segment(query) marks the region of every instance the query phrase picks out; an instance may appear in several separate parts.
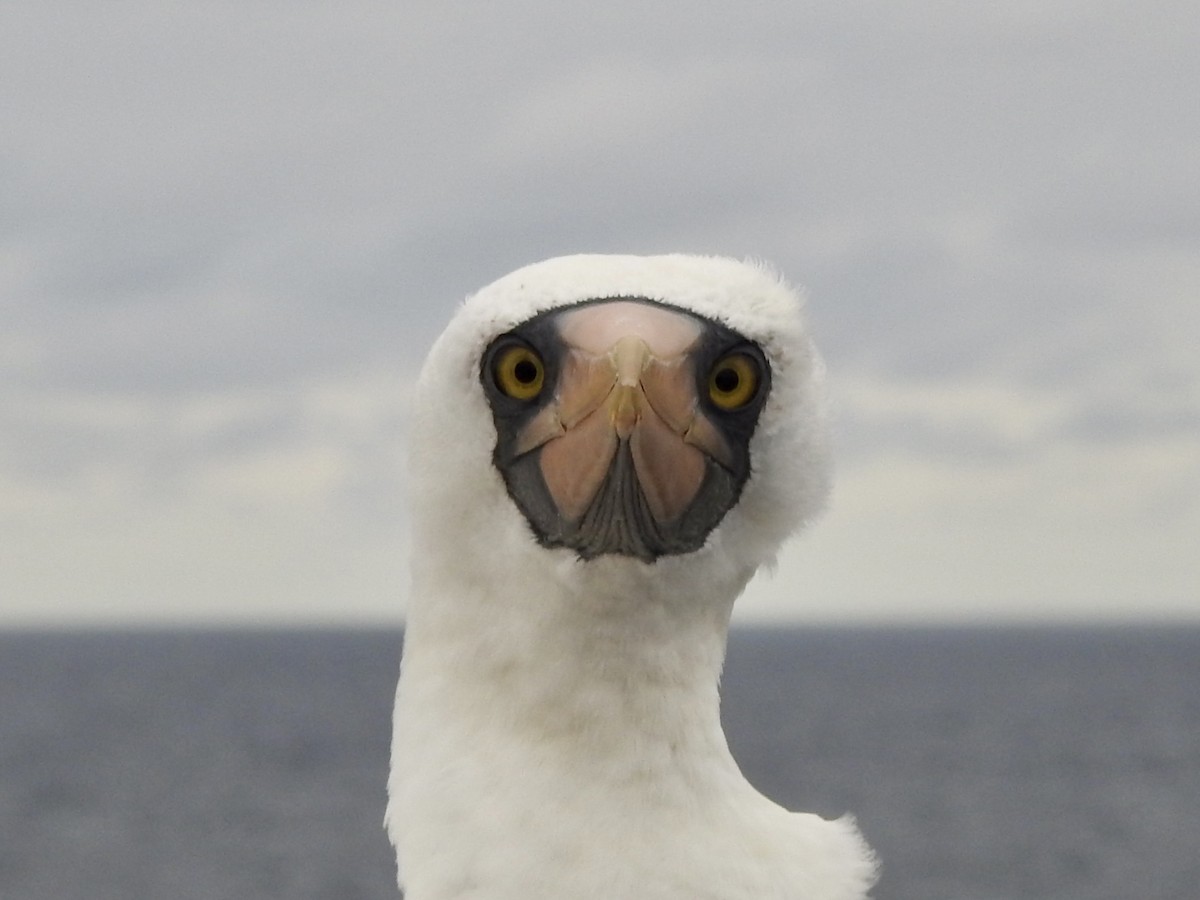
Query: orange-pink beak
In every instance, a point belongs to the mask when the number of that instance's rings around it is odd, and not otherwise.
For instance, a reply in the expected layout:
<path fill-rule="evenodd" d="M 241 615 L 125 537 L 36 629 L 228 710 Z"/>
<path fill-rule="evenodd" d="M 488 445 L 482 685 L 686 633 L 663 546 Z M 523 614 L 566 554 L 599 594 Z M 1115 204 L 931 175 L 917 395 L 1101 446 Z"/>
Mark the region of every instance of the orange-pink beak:
<path fill-rule="evenodd" d="M 727 467 L 732 465 L 732 453 L 724 437 L 705 415 L 697 398 L 697 376 L 690 354 L 702 337 L 702 324 L 688 315 L 661 307 L 627 300 L 584 305 L 561 316 L 558 330 L 567 348 L 553 398 L 517 433 L 515 452 L 517 456 L 541 447 L 539 463 L 543 479 L 562 517 L 577 522 L 588 509 L 600 489 L 622 442 L 628 442 L 638 484 L 654 519 L 663 524 L 679 519 L 696 497 L 705 478 L 709 458 Z"/>

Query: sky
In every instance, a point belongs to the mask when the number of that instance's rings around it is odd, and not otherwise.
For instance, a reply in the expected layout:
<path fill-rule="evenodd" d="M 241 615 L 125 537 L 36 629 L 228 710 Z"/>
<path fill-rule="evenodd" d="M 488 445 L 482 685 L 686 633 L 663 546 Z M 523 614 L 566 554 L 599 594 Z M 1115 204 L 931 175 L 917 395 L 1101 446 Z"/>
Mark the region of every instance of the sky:
<path fill-rule="evenodd" d="M 806 291 L 811 328 L 827 362 L 835 414 L 836 486 L 827 514 L 784 551 L 773 577 L 756 579 L 738 605 L 737 620 L 848 624 L 1200 621 L 1200 119 L 1200 9 L 1194 3 L 1064 2 L 504 4 L 252 2 L 28 3 L 0 11 L 0 626 L 263 625 L 397 625 L 407 588 L 404 449 L 407 400 L 424 353 L 463 297 L 517 266 L 564 253 L 685 251 L 767 259 Z"/>

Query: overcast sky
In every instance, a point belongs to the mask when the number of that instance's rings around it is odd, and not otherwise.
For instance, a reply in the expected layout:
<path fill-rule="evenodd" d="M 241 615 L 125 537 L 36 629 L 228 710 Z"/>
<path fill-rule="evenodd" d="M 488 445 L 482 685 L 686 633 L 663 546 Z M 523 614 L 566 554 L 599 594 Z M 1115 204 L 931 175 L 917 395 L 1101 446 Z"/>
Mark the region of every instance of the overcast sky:
<path fill-rule="evenodd" d="M 519 265 L 562 253 L 691 251 L 766 258 L 807 289 L 812 326 L 829 365 L 837 419 L 838 482 L 829 513 L 785 553 L 774 579 L 754 582 L 739 615 L 817 621 L 1200 619 L 1200 61 L 1196 3 L 1099 2 L 718 4 L 166 3 L 28 3 L 0 7 L 0 623 L 398 623 L 406 589 L 403 449 L 407 392 L 427 348 L 463 296 Z"/>

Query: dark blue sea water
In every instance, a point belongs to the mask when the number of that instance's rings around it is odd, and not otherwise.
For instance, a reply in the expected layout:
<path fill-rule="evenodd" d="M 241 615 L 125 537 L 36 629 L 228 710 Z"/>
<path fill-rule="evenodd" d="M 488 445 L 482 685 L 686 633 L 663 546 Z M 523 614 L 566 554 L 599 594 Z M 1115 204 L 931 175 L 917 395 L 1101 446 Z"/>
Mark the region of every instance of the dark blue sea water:
<path fill-rule="evenodd" d="M 726 727 L 736 756 L 752 782 L 785 805 L 833 815 L 852 810 L 884 863 L 878 900 L 1135 900 L 1200 897 L 1200 630 L 1079 630 L 735 631 L 724 681 Z M 391 703 L 400 647 L 399 633 L 0 634 L 0 899 L 5 900 L 395 898 L 393 862 L 382 828 Z"/>

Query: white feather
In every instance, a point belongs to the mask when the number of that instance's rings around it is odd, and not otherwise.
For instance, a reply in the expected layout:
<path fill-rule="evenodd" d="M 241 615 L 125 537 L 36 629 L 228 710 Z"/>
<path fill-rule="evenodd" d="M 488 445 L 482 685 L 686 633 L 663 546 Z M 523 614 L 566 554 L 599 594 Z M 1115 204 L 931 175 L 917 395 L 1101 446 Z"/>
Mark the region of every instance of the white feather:
<path fill-rule="evenodd" d="M 567 898 L 684 898 L 842 900 L 864 897 L 874 877 L 874 863 L 852 822 L 786 812 L 746 783 L 728 750 L 719 719 L 717 690 L 732 604 L 756 568 L 771 561 L 781 541 L 820 508 L 829 486 L 820 361 L 804 330 L 797 293 L 763 268 L 720 258 L 579 256 L 551 260 L 513 272 L 468 299 L 435 345 L 418 382 L 412 441 L 413 577 L 397 701 L 387 823 L 407 900 Z M 772 367 L 772 389 L 751 445 L 752 474 L 739 500 L 699 551 L 648 563 L 612 555 L 582 563 L 571 550 L 540 547 L 490 461 L 497 435 L 479 382 L 479 359 L 490 340 L 541 311 L 590 299 L 622 296 L 651 298 L 720 321 L 760 343 Z"/>

